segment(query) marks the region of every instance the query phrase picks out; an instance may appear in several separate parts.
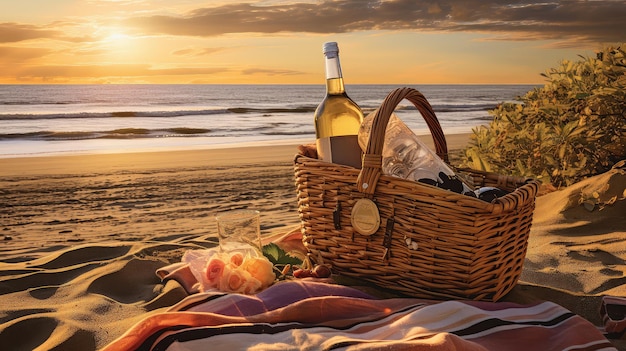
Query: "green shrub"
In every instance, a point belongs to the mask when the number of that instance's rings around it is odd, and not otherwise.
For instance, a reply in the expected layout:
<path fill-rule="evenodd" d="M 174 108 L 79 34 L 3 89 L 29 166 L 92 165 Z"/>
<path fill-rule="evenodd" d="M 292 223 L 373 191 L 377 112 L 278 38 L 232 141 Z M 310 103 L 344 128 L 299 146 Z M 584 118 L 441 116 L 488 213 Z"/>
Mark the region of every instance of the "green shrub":
<path fill-rule="evenodd" d="M 557 68 L 549 69 L 543 76 L 548 79 L 544 87 L 533 89 L 512 103 L 503 103 L 490 112 L 494 119 L 489 125 L 475 128 L 469 144 L 461 158 L 462 166 L 504 174 L 533 177 L 557 187 L 568 186 L 585 178 L 605 172 L 618 161 L 626 158 L 626 52 L 619 46 L 605 48 L 592 58 L 581 57 L 579 61 L 574 62 L 563 60 Z"/>

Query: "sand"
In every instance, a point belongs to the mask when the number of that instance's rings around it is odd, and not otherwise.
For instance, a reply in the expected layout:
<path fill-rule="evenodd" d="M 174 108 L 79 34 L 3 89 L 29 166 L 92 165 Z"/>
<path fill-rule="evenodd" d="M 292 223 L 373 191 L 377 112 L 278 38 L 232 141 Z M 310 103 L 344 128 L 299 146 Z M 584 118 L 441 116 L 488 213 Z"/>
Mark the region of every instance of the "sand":
<path fill-rule="evenodd" d="M 96 350 L 105 346 L 147 315 L 162 311 L 185 297 L 185 290 L 173 281 L 163 284 L 154 272 L 159 268 L 179 261 L 186 250 L 213 246 L 216 242 L 215 214 L 231 209 L 252 208 L 261 210 L 262 235 L 280 235 L 299 223 L 293 178 L 292 163 L 297 144 L 238 148 L 0 159 L 0 345 L 11 350 Z M 626 169 L 616 169 L 567 188 L 538 197 L 524 270 L 520 282 L 505 299 L 518 302 L 549 300 L 560 304 L 600 326 L 600 300 L 603 295 L 626 296 Z M 468 142 L 468 135 L 452 135 L 447 137 L 450 150 L 457 151 Z"/>

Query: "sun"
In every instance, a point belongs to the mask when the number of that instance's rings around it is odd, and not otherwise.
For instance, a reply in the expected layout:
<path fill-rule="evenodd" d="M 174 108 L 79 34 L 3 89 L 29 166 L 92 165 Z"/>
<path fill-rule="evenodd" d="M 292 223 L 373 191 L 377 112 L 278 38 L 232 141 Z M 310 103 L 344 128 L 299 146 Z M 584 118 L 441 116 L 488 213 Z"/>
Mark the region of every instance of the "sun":
<path fill-rule="evenodd" d="M 142 52 L 140 44 L 137 37 L 129 34 L 120 28 L 109 28 L 102 36 L 99 45 L 103 53 L 109 61 L 122 62 L 135 61 Z"/>
<path fill-rule="evenodd" d="M 99 42 L 103 44 L 108 46 L 125 45 L 132 42 L 135 36 L 130 35 L 128 29 L 122 26 L 112 25 L 98 27 L 96 34 L 99 39 Z"/>
<path fill-rule="evenodd" d="M 104 39 L 105 42 L 118 44 L 121 43 L 127 43 L 132 37 L 122 32 L 112 32 L 111 34 L 107 35 Z"/>

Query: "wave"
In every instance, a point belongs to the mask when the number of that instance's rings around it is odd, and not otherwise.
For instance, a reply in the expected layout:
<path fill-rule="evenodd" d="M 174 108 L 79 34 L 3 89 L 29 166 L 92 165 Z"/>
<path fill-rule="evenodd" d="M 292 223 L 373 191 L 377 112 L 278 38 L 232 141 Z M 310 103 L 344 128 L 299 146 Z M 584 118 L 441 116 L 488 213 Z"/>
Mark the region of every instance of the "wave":
<path fill-rule="evenodd" d="M 488 104 L 436 104 L 432 105 L 434 112 L 464 112 L 487 111 L 496 108 L 497 104 L 490 103 Z M 401 105 L 396 109 L 400 111 L 405 110 L 415 110 L 416 108 L 412 105 Z"/>
<path fill-rule="evenodd" d="M 274 108 L 236 107 L 219 109 L 179 110 L 132 111 L 134 110 L 118 111 L 96 112 L 69 112 L 47 113 L 16 113 L 0 114 L 0 121 L 5 120 L 28 120 L 51 119 L 63 119 L 78 118 L 82 119 L 97 118 L 161 118 L 190 116 L 236 114 L 262 114 L 267 115 L 280 113 L 303 114 L 313 114 L 317 106 L 310 106 L 301 106 L 285 108 Z M 461 112 L 484 111 L 495 108 L 497 104 L 434 104 L 433 108 L 435 112 Z M 412 104 L 398 106 L 397 110 L 401 111 L 416 109 Z M 366 115 L 374 110 L 379 106 L 362 106 L 363 111 Z"/>
<path fill-rule="evenodd" d="M 77 102 L 73 102 L 65 101 L 66 102 L 60 101 L 55 101 L 51 102 L 43 101 L 39 101 L 35 104 L 42 105 L 67 105 L 74 104 Z M 15 105 L 18 106 L 28 105 L 30 104 L 24 101 L 0 101 L 0 105 L 4 105 L 11 106 Z"/>
<path fill-rule="evenodd" d="M 46 141 L 74 141 L 94 139 L 131 139 L 154 138 L 193 137 L 246 137 L 264 135 L 271 136 L 286 135 L 309 135 L 314 133 L 313 127 L 301 129 L 293 128 L 281 128 L 281 130 L 275 130 L 281 125 L 274 123 L 275 124 L 244 128 L 246 127 L 223 129 L 208 129 L 202 128 L 180 127 L 161 129 L 131 128 L 124 128 L 105 131 L 42 131 L 23 133 L 10 133 L 0 134 L 0 141 L 19 140 Z"/>
<path fill-rule="evenodd" d="M 239 107 L 220 109 L 181 110 L 151 111 L 134 111 L 130 110 L 126 111 L 90 112 L 73 112 L 30 114 L 25 113 L 13 114 L 0 114 L 0 120 L 31 120 L 42 119 L 87 118 L 123 118 L 136 117 L 140 118 L 145 117 L 149 118 L 160 117 L 172 117 L 227 114 L 232 113 L 238 114 L 257 113 L 269 114 L 276 113 L 310 113 L 315 111 L 315 107 L 305 106 L 301 106 L 293 108 L 259 108 Z"/>
<path fill-rule="evenodd" d="M 123 111 L 101 112 L 73 112 L 53 113 L 31 114 L 0 114 L 0 120 L 25 120 L 48 119 L 81 118 L 101 118 L 114 117 L 118 118 L 129 117 L 175 117 L 191 115 L 205 115 L 226 113 L 227 109 L 209 109 L 205 110 L 187 110 L 165 111 Z"/>
<path fill-rule="evenodd" d="M 309 113 L 315 111 L 316 107 L 306 106 L 291 108 L 249 108 L 247 107 L 231 108 L 225 109 L 229 112 L 236 113 L 297 113 Z"/>
<path fill-rule="evenodd" d="M 160 129 L 128 128 L 117 129 L 108 131 L 92 132 L 73 131 L 69 132 L 47 131 L 43 131 L 24 133 L 20 133 L 0 134 L 0 140 L 15 140 L 19 139 L 32 140 L 44 140 L 48 141 L 71 140 L 102 139 L 125 139 L 146 138 L 169 137 L 200 136 L 205 136 L 212 131 L 209 129 L 198 128 L 176 127 L 178 128 Z"/>

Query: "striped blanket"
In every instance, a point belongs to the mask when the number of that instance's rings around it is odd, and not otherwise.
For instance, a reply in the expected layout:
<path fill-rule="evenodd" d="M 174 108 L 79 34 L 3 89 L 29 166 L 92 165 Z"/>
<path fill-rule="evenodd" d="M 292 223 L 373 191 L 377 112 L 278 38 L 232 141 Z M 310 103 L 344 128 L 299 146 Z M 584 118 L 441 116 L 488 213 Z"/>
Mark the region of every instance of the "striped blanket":
<path fill-rule="evenodd" d="M 106 347 L 103 351 L 135 350 L 223 350 L 228 351 L 245 350 L 467 350 L 615 350 L 599 330 L 583 318 L 552 302 L 524 305 L 504 302 L 448 301 L 437 301 L 407 298 L 379 299 L 353 288 L 307 280 L 280 282 L 254 296 L 234 294 L 208 293 L 193 294 L 166 312 L 148 316 L 120 338 Z"/>

